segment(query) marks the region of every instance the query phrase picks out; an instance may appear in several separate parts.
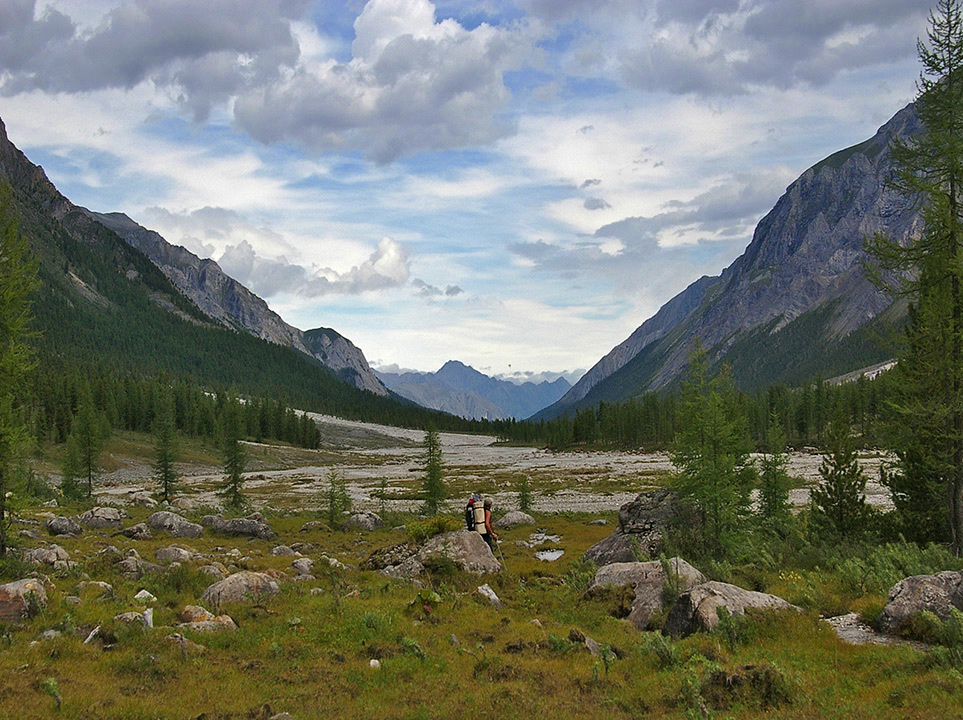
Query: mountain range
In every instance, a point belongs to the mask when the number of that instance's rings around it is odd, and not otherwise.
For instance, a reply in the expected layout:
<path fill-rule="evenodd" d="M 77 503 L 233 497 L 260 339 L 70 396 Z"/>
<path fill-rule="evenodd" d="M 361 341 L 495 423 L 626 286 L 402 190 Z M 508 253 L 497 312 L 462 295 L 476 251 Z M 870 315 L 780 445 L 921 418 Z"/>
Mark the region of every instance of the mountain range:
<path fill-rule="evenodd" d="M 512 418 L 521 419 L 526 418 L 558 400 L 571 386 L 563 377 L 551 382 L 517 384 L 488 376 L 458 361 L 448 361 L 435 373 L 408 372 L 404 373 L 388 373 L 375 371 L 378 378 L 392 391 L 421 405 L 467 418 L 492 420 Z"/>
<path fill-rule="evenodd" d="M 891 140 L 911 138 L 922 130 L 913 105 L 908 105 L 882 126 L 871 139 L 831 155 L 804 172 L 760 221 L 745 252 L 718 276 L 699 278 L 671 300 L 587 372 L 560 400 L 535 417 L 552 417 L 603 401 L 614 402 L 673 386 L 697 342 L 707 349 L 713 364 L 729 363 L 737 386 L 750 391 L 776 383 L 794 385 L 817 378 L 838 375 L 891 358 L 891 331 L 905 319 L 905 301 L 894 301 L 865 278 L 863 241 L 878 231 L 901 241 L 920 231 L 921 221 L 916 201 L 893 190 L 888 183 L 894 171 L 890 150 Z"/>

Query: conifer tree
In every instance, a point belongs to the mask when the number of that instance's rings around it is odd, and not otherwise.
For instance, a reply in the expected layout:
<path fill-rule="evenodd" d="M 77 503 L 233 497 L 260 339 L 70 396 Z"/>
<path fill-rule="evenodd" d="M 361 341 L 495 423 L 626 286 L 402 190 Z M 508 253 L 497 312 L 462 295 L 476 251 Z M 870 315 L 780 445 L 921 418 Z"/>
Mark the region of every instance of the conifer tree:
<path fill-rule="evenodd" d="M 424 499 L 423 510 L 427 515 L 435 515 L 439 510 L 441 503 L 445 500 L 447 493 L 443 478 L 442 452 L 439 433 L 433 424 L 429 424 L 426 428 L 423 443 L 423 453 L 422 458 L 424 475 L 422 487 Z"/>
<path fill-rule="evenodd" d="M 811 492 L 814 519 L 819 529 L 828 534 L 841 537 L 851 537 L 857 535 L 865 529 L 869 510 L 865 500 L 865 487 L 867 479 L 858 464 L 857 453 L 850 436 L 850 427 L 838 412 L 830 427 L 827 439 L 827 454 L 823 459 L 819 468 L 820 482 Z"/>
<path fill-rule="evenodd" d="M 784 523 L 790 516 L 789 492 L 791 487 L 791 480 L 787 472 L 788 458 L 785 452 L 786 442 L 784 430 L 777 414 L 773 411 L 770 415 L 766 436 L 767 451 L 760 460 L 759 484 L 759 513 L 762 519 L 772 526 L 778 526 Z"/>
<path fill-rule="evenodd" d="M 97 412 L 88 388 L 81 392 L 78 409 L 71 424 L 71 431 L 67 441 L 67 455 L 70 459 L 70 471 L 85 484 L 84 497 L 91 498 L 94 481 L 99 471 L 99 458 L 109 431 L 104 418 Z"/>
<path fill-rule="evenodd" d="M 160 400 L 157 414 L 154 421 L 154 477 L 160 487 L 160 497 L 163 502 L 170 502 L 176 488 L 177 475 L 173 465 L 177 455 L 177 441 L 174 412 L 172 397 L 168 394 L 163 394 Z"/>
<path fill-rule="evenodd" d="M 731 375 L 726 368 L 715 375 L 710 374 L 705 350 L 698 346 L 691 356 L 680 399 L 680 429 L 671 453 L 671 459 L 676 468 L 670 484 L 683 500 L 693 504 L 701 516 L 703 550 L 718 555 L 725 554 L 731 547 L 749 511 L 750 494 L 755 482 L 755 471 L 750 461 L 750 443 L 743 414 L 736 397 Z"/>
<path fill-rule="evenodd" d="M 13 205 L 12 191 L 4 181 L 0 186 L 0 558 L 5 555 L 8 542 L 7 533 L 7 493 L 11 491 L 13 466 L 23 447 L 25 432 L 18 409 L 19 397 L 25 377 L 31 365 L 31 352 L 24 342 L 29 335 L 30 309 L 30 296 L 37 284 L 35 263 L 30 259 L 26 241 L 20 233 L 19 216 Z"/>
<path fill-rule="evenodd" d="M 219 433 L 225 477 L 221 495 L 229 506 L 235 508 L 243 507 L 244 499 L 242 490 L 243 482 L 243 474 L 246 463 L 246 452 L 241 442 L 242 436 L 242 415 L 240 403 L 232 396 L 227 396 L 221 411 Z"/>
<path fill-rule="evenodd" d="M 963 553 L 963 111 L 963 7 L 960 0 L 940 0 L 930 16 L 927 39 L 917 44 L 922 67 L 915 107 L 924 129 L 917 138 L 893 143 L 892 156 L 898 172 L 892 183 L 897 190 L 919 201 L 923 231 L 904 245 L 878 234 L 866 246 L 876 258 L 875 278 L 880 282 L 885 270 L 902 279 L 894 290 L 910 298 L 912 304 L 904 348 L 899 356 L 888 428 L 899 464 L 886 478 L 905 527 L 919 529 L 919 540 L 949 540 L 958 556 Z"/>

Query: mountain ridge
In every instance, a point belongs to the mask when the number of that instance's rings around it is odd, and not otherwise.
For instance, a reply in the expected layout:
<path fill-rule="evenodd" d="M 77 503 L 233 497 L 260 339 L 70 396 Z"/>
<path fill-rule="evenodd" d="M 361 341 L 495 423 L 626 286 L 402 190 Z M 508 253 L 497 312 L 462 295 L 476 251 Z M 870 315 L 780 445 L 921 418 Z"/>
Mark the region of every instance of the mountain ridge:
<path fill-rule="evenodd" d="M 817 347 L 825 354 L 824 368 L 808 354 L 806 359 L 813 371 L 836 374 L 886 359 L 887 349 L 872 350 L 869 335 L 880 330 L 883 323 L 899 324 L 899 306 L 865 278 L 863 240 L 879 230 L 901 240 L 919 231 L 921 222 L 913 199 L 902 196 L 887 185 L 893 171 L 889 148 L 892 138 L 908 138 L 921 131 L 912 103 L 899 111 L 868 140 L 837 152 L 814 164 L 790 185 L 771 210 L 758 223 L 747 249 L 716 278 L 700 278 L 672 299 L 599 362 L 559 401 L 534 417 L 551 417 L 604 400 L 620 401 L 647 391 L 665 389 L 677 380 L 697 339 L 708 349 L 713 363 L 730 362 L 738 385 L 746 389 L 799 376 L 789 356 L 781 369 L 770 361 L 780 354 L 807 354 Z M 846 353 L 852 353 L 853 367 L 844 367 Z"/>

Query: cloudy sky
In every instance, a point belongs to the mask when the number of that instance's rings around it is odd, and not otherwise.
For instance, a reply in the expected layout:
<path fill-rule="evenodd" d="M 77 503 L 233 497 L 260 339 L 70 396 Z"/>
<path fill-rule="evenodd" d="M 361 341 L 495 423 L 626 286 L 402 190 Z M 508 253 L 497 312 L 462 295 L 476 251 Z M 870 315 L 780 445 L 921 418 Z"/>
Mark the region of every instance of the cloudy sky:
<path fill-rule="evenodd" d="M 913 97 L 918 68 L 914 50 L 932 0 L 335 0 L 0 0 L 0 113 L 10 137 L 75 202 L 99 211 L 120 211 L 203 257 L 212 257 L 298 328 L 333 327 L 359 345 L 374 365 L 434 370 L 451 358 L 497 374 L 568 373 L 589 367 L 691 281 L 726 267 L 747 245 L 754 226 L 798 174 L 831 152 L 864 140 Z"/>

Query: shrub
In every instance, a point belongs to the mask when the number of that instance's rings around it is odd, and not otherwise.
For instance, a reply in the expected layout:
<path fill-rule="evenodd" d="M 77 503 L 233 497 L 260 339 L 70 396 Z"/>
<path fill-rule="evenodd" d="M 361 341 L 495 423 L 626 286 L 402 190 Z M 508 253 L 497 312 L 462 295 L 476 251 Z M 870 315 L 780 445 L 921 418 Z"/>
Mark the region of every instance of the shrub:
<path fill-rule="evenodd" d="M 406 535 L 410 540 L 420 543 L 426 541 L 433 536 L 460 529 L 463 526 L 461 521 L 448 515 L 436 515 L 421 521 L 415 521 L 407 524 L 405 529 Z"/>

